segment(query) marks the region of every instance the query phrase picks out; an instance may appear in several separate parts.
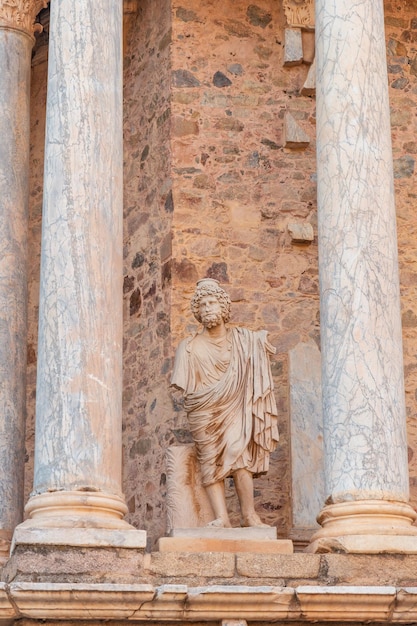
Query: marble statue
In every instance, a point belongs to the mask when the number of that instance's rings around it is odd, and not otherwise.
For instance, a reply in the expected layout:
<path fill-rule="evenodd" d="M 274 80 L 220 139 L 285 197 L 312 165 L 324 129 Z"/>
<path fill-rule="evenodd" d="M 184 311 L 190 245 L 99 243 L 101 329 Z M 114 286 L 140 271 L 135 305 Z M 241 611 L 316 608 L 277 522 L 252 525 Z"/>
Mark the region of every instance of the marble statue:
<path fill-rule="evenodd" d="M 269 358 L 276 350 L 267 342 L 267 331 L 253 331 L 239 327 L 231 327 L 227 325 L 230 315 L 230 298 L 215 279 L 205 279 L 199 280 L 190 305 L 194 316 L 202 325 L 202 329 L 193 336 L 182 341 L 177 350 L 171 384 L 184 392 L 184 404 L 201 469 L 202 481 L 216 518 L 209 525 L 221 527 L 231 527 L 226 505 L 224 479 L 233 476 L 240 505 L 243 526 L 265 526 L 254 509 L 253 476 L 265 473 L 268 469 L 270 452 L 274 449 L 278 440 L 277 415 Z"/>

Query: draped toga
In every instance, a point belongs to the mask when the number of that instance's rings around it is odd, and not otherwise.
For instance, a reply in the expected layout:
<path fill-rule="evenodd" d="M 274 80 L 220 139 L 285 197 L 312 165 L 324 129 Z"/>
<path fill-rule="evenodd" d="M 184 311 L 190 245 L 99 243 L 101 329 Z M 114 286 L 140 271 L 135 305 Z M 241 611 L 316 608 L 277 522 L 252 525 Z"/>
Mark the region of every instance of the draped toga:
<path fill-rule="evenodd" d="M 269 359 L 269 354 L 275 353 L 275 349 L 266 341 L 267 331 L 253 331 L 243 328 L 228 329 L 230 340 L 230 360 L 224 358 L 224 351 L 200 333 L 182 341 L 177 350 L 171 384 L 184 391 L 184 404 L 201 468 L 203 485 L 209 485 L 224 479 L 238 469 L 245 468 L 256 475 L 264 473 L 268 470 L 270 452 L 274 450 L 278 441 L 277 412 Z"/>

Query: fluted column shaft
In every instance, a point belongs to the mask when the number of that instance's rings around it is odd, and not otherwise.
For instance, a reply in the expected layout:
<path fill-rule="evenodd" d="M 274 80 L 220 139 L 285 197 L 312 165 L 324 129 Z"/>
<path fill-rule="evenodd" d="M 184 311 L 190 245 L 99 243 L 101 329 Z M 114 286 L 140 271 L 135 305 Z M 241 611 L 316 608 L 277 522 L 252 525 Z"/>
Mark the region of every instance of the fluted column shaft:
<path fill-rule="evenodd" d="M 95 0 L 91 2 L 75 2 L 71 0 L 55 0 L 51 4 L 47 114 L 41 268 L 34 488 L 26 510 L 31 517 L 72 515 L 77 512 L 84 516 L 120 518 L 126 510 L 121 491 L 122 307 L 122 54 L 122 0 Z"/>
<path fill-rule="evenodd" d="M 317 124 L 317 154 L 323 401 L 327 505 L 318 518 L 324 528 L 316 534 L 315 539 L 329 536 L 339 538 L 345 535 L 389 534 L 389 528 L 406 525 L 407 529 L 393 530 L 394 534 L 409 533 L 414 514 L 408 503 L 408 478 L 400 303 L 390 124 L 387 80 L 383 0 L 316 0 Z"/>
<path fill-rule="evenodd" d="M 29 155 L 29 117 L 31 50 L 34 42 L 33 23 L 36 15 L 44 2 L 33 2 L 29 8 L 18 2 L 15 7 L 0 6 L 0 101 L 1 105 L 0 126 L 0 357 L 0 564 L 8 556 L 11 536 L 15 527 L 21 520 L 23 509 L 24 445 L 25 437 L 27 318 L 27 255 Z"/>

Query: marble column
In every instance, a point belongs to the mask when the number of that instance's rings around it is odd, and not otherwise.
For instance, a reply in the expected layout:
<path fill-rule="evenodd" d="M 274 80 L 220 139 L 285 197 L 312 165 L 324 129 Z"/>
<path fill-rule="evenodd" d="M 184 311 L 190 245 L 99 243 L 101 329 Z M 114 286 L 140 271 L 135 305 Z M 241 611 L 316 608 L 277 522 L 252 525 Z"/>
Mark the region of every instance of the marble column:
<path fill-rule="evenodd" d="M 146 538 L 145 531 L 136 531 L 122 519 L 127 510 L 121 489 L 122 347 L 122 236 L 123 220 L 122 69 L 122 0 L 96 0 L 89 2 L 55 0 L 51 3 L 41 267 L 35 449 L 34 489 L 26 506 L 27 519 L 15 533 L 15 543 L 46 543 L 73 545 L 117 545 L 121 547 L 144 547 Z"/>
<path fill-rule="evenodd" d="M 45 4 L 40 0 L 29 3 L 21 1 L 0 7 L 0 100 L 1 104 L 0 127 L 0 355 L 0 565 L 8 557 L 11 537 L 15 526 L 21 521 L 23 510 L 24 444 L 25 434 L 27 321 L 27 256 L 29 149 L 29 111 L 31 52 L 34 42 L 34 23 L 36 15 Z"/>
<path fill-rule="evenodd" d="M 385 45 L 383 0 L 316 0 L 317 124 L 317 148 L 323 407 L 325 448 L 326 503 L 318 518 L 322 527 L 313 537 L 310 551 L 391 552 L 417 552 L 416 528 L 411 525 L 417 515 L 408 503 L 409 496 L 400 304 L 392 159 Z"/>

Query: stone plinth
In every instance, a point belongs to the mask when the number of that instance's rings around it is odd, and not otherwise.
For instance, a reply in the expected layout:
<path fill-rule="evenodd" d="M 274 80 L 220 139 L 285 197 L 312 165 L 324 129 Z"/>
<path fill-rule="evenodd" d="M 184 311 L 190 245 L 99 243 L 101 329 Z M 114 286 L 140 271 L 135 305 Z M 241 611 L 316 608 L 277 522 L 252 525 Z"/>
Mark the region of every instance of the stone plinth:
<path fill-rule="evenodd" d="M 255 540 L 247 539 L 243 540 L 230 538 L 229 539 L 207 538 L 166 537 L 165 537 L 158 540 L 158 548 L 160 552 L 172 552 L 195 553 L 212 552 L 243 553 L 247 552 L 257 554 L 293 554 L 293 543 L 289 540 Z"/>
<path fill-rule="evenodd" d="M 190 552 L 194 553 L 209 552 L 247 552 L 263 554 L 293 554 L 293 542 L 289 540 L 277 540 L 276 528 L 269 527 L 249 528 L 205 528 L 173 529 L 168 537 L 159 538 L 158 547 L 160 552 Z"/>

